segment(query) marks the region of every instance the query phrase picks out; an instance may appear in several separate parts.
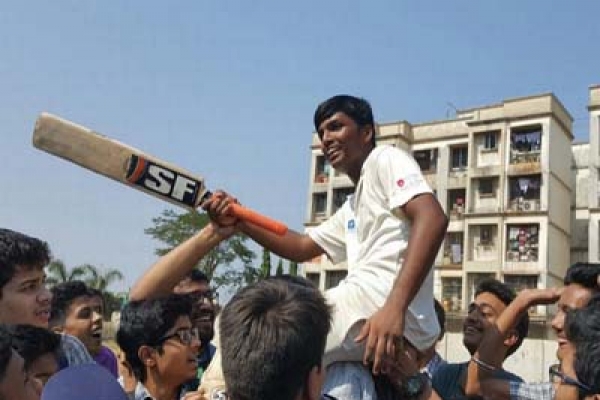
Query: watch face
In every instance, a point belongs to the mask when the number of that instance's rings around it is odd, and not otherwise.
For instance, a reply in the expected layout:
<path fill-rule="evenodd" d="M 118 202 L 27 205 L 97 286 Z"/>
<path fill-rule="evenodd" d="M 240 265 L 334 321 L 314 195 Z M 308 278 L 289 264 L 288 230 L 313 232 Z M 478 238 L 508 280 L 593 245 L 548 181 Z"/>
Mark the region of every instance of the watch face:
<path fill-rule="evenodd" d="M 404 384 L 404 388 L 408 396 L 412 397 L 416 396 L 420 394 L 424 391 L 426 383 L 427 378 L 424 373 L 419 373 L 419 374 L 408 377 Z"/>

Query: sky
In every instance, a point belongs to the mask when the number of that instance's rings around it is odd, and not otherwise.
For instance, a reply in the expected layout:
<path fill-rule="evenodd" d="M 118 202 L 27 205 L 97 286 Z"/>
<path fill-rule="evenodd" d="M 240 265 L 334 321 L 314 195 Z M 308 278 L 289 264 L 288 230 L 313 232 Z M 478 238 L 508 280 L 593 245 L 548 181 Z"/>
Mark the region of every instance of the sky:
<path fill-rule="evenodd" d="M 600 83 L 599 1 L 490 0 L 486 1 L 358 1 L 350 0 L 256 1 L 198 0 L 165 1 L 79 0 L 34 1 L 22 0 L 0 4 L 0 188 L 0 225 L 48 240 L 54 256 L 71 267 L 85 263 L 122 270 L 126 279 L 112 289 L 125 290 L 157 259 L 153 251 L 160 245 L 144 233 L 154 218 L 171 205 L 32 148 L 31 138 L 36 117 L 43 110 L 62 116 L 204 176 L 209 187 L 226 189 L 248 206 L 287 223 L 291 229 L 302 230 L 307 215 L 312 117 L 316 104 L 335 94 L 348 93 L 369 99 L 379 122 L 406 120 L 413 123 L 444 119 L 458 109 L 498 103 L 505 99 L 553 91 L 573 116 L 576 141 L 588 140 L 587 110 L 588 86 Z"/>

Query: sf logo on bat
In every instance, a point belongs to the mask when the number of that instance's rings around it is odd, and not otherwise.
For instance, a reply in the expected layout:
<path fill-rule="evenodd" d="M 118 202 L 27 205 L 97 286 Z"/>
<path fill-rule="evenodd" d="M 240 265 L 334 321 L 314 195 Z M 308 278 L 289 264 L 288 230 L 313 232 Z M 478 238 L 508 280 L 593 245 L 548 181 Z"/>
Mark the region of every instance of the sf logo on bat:
<path fill-rule="evenodd" d="M 191 207 L 196 207 L 196 201 L 199 190 L 203 184 L 200 181 L 181 174 L 161 165 L 134 154 L 129 159 L 127 169 L 126 180 L 129 183 L 151 191 L 162 196 L 184 204 Z"/>

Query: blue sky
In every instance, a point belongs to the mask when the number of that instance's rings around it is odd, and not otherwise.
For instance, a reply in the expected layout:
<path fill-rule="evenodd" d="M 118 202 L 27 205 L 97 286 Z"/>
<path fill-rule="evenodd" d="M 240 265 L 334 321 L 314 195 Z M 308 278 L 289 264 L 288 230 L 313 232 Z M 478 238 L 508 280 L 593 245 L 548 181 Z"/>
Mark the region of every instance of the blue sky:
<path fill-rule="evenodd" d="M 301 231 L 306 214 L 312 114 L 317 103 L 336 93 L 357 94 L 371 101 L 379 122 L 402 120 L 418 122 L 447 118 L 450 103 L 461 109 L 537 93 L 554 92 L 574 116 L 576 140 L 587 140 L 587 86 L 600 83 L 599 23 L 600 1 L 377 1 L 307 0 L 299 2 L 249 1 L 42 1 L 19 1 L 0 4 L 0 156 L 3 162 L 0 172 L 0 224 L 48 240 L 55 256 L 71 266 L 86 263 L 123 270 L 127 280 L 116 288 L 126 288 L 153 262 L 156 243 L 143 233 L 155 216 L 170 205 L 38 151 L 31 146 L 33 124 L 40 111 L 49 111 L 73 120 L 205 176 L 210 187 L 228 189 L 245 204 L 288 223 L 290 227 Z"/>

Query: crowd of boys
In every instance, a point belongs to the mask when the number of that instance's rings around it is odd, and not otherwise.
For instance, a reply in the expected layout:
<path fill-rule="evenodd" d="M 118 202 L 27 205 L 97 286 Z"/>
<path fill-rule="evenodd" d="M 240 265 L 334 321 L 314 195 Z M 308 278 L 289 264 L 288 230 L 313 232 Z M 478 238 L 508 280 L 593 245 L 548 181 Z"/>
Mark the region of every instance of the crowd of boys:
<path fill-rule="evenodd" d="M 449 222 L 411 155 L 398 148 L 375 145 L 375 125 L 370 105 L 363 99 L 342 95 L 328 99 L 318 106 L 313 120 L 325 155 L 333 168 L 349 176 L 356 190 L 329 220 L 303 234 L 291 230 L 281 237 L 232 216 L 228 210 L 238 200 L 221 190 L 202 205 L 212 219 L 208 225 L 160 259 L 142 275 L 131 290 L 129 301 L 122 310 L 116 341 L 121 351 L 118 358 L 102 341 L 104 305 L 101 293 L 76 280 L 46 289 L 44 268 L 52 258 L 46 242 L 9 229 L 0 229 L 0 400 L 66 400 L 84 398 L 95 400 L 317 400 L 321 399 L 362 400 L 495 398 L 500 399 L 600 399 L 600 265 L 578 263 L 567 269 L 563 288 L 531 289 L 515 294 L 503 283 L 493 279 L 482 282 L 477 288 L 463 325 L 463 342 L 471 357 L 460 363 L 447 363 L 434 349 L 444 332 L 444 309 L 433 298 L 432 266 Z M 299 263 L 324 254 L 334 262 L 346 261 L 349 276 L 336 287 L 323 292 L 301 277 L 279 276 L 268 278 L 239 290 L 217 316 L 208 278 L 195 269 L 197 262 L 222 241 L 239 232 L 250 237 L 269 250 Z M 557 302 L 558 311 L 551 324 L 557 335 L 559 363 L 551 368 L 548 383 L 524 383 L 521 378 L 503 368 L 503 361 L 517 350 L 528 335 L 528 308 Z"/>

